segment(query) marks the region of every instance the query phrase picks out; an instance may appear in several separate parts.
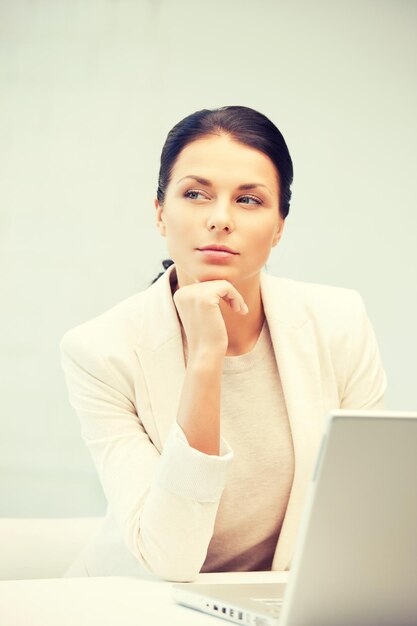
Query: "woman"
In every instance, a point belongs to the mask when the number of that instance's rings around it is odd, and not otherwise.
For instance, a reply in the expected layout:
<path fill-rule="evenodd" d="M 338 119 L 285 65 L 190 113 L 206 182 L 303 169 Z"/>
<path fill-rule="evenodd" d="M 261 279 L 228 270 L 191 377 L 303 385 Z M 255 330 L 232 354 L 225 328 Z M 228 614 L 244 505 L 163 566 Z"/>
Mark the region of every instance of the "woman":
<path fill-rule="evenodd" d="M 289 569 L 306 493 L 327 413 L 334 408 L 381 409 L 386 384 L 375 338 L 361 299 L 355 291 L 276 278 L 262 271 L 272 248 L 280 241 L 289 209 L 293 171 L 288 148 L 279 130 L 263 114 L 246 107 L 233 106 L 195 112 L 178 123 L 169 133 L 162 152 L 156 206 L 156 222 L 174 263 L 146 290 L 131 297 L 96 318 L 67 332 L 61 343 L 62 359 L 71 401 L 80 419 L 84 438 L 93 456 L 108 503 L 108 511 L 100 531 L 67 575 L 156 575 L 169 580 L 192 581 L 200 571 Z"/>

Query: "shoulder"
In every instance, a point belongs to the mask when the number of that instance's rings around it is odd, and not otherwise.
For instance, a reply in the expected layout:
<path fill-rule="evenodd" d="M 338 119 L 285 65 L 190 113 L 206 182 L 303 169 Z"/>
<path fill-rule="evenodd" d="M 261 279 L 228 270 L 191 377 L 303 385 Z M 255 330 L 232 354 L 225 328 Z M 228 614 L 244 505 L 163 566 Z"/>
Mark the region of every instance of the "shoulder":
<path fill-rule="evenodd" d="M 126 353 L 132 353 L 134 347 L 142 341 L 151 346 L 152 342 L 156 343 L 165 341 L 176 332 L 178 323 L 172 296 L 170 282 L 170 269 L 154 283 L 145 289 L 123 300 L 97 316 L 70 329 L 63 336 L 60 343 L 61 352 L 72 351 L 106 355 Z"/>
<path fill-rule="evenodd" d="M 123 344 L 134 338 L 137 330 L 142 308 L 143 308 L 145 291 L 141 291 L 125 299 L 98 315 L 66 331 L 61 340 L 60 346 L 62 350 L 69 349 L 74 345 L 96 345 L 101 348 L 105 345 L 113 344 L 118 345 Z"/>
<path fill-rule="evenodd" d="M 272 315 L 292 325 L 301 325 L 308 321 L 330 329 L 335 329 L 351 325 L 354 319 L 363 316 L 365 309 L 361 295 L 354 289 L 302 281 L 273 276 L 266 274 L 262 277 L 263 297 Z"/>

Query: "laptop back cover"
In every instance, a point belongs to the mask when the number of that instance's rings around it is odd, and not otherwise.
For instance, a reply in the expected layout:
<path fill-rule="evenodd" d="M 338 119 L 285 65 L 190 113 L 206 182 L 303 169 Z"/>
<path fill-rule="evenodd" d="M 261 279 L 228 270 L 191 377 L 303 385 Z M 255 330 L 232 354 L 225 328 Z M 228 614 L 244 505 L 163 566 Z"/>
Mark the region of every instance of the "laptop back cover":
<path fill-rule="evenodd" d="M 290 579 L 280 618 L 282 626 L 413 626 L 417 623 L 417 413 L 359 412 L 338 411 L 331 417 L 316 469 L 299 534 L 299 540 L 291 569 Z"/>

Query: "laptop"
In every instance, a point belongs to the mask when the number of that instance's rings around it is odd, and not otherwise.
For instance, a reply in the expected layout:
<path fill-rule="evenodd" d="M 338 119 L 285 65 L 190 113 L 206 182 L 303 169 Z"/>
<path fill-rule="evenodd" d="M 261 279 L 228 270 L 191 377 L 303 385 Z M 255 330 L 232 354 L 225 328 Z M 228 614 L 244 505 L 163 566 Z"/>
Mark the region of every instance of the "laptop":
<path fill-rule="evenodd" d="M 417 626 L 417 413 L 406 412 L 337 410 L 328 417 L 304 509 L 288 583 L 222 584 L 174 583 L 173 588 L 174 599 L 178 603 L 238 624 L 262 626 Z"/>

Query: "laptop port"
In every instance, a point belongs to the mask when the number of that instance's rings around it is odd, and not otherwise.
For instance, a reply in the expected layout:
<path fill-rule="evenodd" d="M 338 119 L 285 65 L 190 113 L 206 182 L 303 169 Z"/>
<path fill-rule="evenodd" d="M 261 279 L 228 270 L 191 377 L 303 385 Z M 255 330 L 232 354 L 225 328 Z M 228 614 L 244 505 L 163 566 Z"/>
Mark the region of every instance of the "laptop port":
<path fill-rule="evenodd" d="M 232 608 L 230 609 L 229 610 L 229 614 L 232 618 L 234 615 L 234 609 Z"/>
<path fill-rule="evenodd" d="M 222 607 L 222 613 L 225 614 L 226 614 L 226 607 Z"/>
<path fill-rule="evenodd" d="M 217 605 L 213 605 L 213 609 L 216 611 L 218 611 L 218 606 Z"/>
<path fill-rule="evenodd" d="M 239 611 L 238 614 L 238 618 L 239 620 L 243 620 L 243 612 Z"/>

